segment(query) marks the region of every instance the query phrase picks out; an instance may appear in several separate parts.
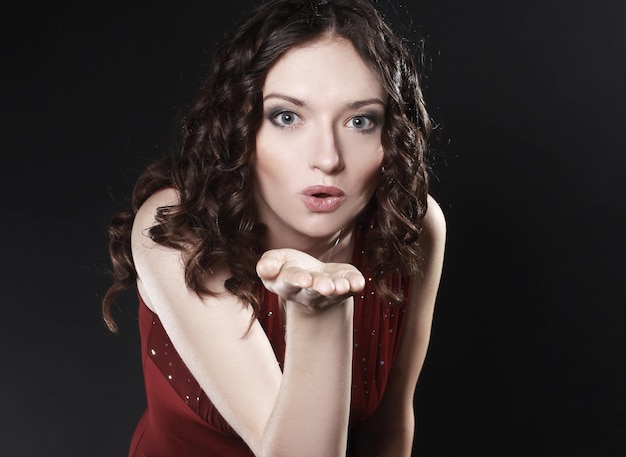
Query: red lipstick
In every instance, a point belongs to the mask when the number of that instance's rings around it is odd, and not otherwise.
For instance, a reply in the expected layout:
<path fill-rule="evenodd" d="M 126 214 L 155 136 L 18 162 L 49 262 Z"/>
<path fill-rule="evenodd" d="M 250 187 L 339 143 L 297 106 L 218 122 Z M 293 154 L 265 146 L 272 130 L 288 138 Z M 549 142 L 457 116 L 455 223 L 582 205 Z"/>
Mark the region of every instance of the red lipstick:
<path fill-rule="evenodd" d="M 345 196 L 342 190 L 333 186 L 312 186 L 305 189 L 302 193 L 304 205 L 312 212 L 331 212 L 338 208 L 344 199 Z"/>

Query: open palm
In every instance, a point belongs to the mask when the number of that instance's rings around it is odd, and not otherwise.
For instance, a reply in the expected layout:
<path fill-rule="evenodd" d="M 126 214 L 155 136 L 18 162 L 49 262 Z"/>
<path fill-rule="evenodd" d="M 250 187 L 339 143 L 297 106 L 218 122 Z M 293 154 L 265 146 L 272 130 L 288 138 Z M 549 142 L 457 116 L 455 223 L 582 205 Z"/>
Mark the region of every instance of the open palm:
<path fill-rule="evenodd" d="M 337 304 L 363 289 L 365 282 L 364 278 L 360 271 L 350 264 L 342 263 L 325 263 L 303 252 L 293 249 L 273 249 L 265 252 L 257 264 L 257 273 L 267 289 L 276 294 L 285 300 L 295 302 L 312 312 L 318 312 L 330 306 Z"/>

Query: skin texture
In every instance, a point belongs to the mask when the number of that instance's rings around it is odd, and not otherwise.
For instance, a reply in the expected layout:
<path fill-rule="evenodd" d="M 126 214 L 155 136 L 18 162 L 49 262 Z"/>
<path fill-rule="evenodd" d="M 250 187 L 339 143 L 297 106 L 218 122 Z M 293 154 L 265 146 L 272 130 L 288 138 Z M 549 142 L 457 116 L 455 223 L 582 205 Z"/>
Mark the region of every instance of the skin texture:
<path fill-rule="evenodd" d="M 154 224 L 157 207 L 178 204 L 179 195 L 172 187 L 155 193 L 139 208 L 132 230 L 132 253 L 138 275 L 138 289 L 147 306 L 156 313 L 186 365 L 218 409 L 257 456 L 345 457 L 350 399 L 354 294 L 364 288 L 364 276 L 349 263 L 353 242 L 354 220 L 374 193 L 383 155 L 380 139 L 385 96 L 376 77 L 346 40 L 327 37 L 289 52 L 269 71 L 264 88 L 265 118 L 257 137 L 257 150 L 254 158 L 256 202 L 260 219 L 268 226 L 269 244 L 256 269 L 265 286 L 283 299 L 287 323 L 285 365 L 282 373 L 271 346 L 258 320 L 249 327 L 252 310 L 222 286 L 231 273 L 225 266 L 214 268 L 206 285 L 218 294 L 202 297 L 187 288 L 184 278 L 184 252 L 153 243 L 146 232 Z M 405 331 L 382 404 L 372 418 L 357 431 L 357 456 L 409 456 L 414 431 L 412 396 L 425 357 L 443 257 L 446 221 L 432 198 L 423 225 L 423 272 L 413 280 Z M 342 190 L 343 200 L 333 211 L 312 211 L 302 202 L 302 189 L 315 185 L 333 186 Z M 326 263 L 331 254 L 335 263 Z"/>
<path fill-rule="evenodd" d="M 376 74 L 369 69 L 347 40 L 339 38 L 326 38 L 313 44 L 293 49 L 281 58 L 268 73 L 264 87 L 264 119 L 256 140 L 255 169 L 256 201 L 260 219 L 269 227 L 269 248 L 289 246 L 319 257 L 337 238 L 343 227 L 341 248 L 348 246 L 352 228 L 351 223 L 364 208 L 375 190 L 383 156 L 381 133 L 386 96 Z M 342 190 L 344 197 L 339 207 L 332 212 L 311 212 L 302 202 L 302 190 L 317 185 L 332 186 Z"/>

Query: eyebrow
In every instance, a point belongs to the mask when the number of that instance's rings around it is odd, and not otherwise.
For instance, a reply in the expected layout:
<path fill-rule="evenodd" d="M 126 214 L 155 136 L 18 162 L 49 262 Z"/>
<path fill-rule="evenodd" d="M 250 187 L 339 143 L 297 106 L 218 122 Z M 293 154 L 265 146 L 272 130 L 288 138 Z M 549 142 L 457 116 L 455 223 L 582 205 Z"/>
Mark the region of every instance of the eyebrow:
<path fill-rule="evenodd" d="M 346 104 L 346 108 L 353 109 L 357 109 L 367 105 L 376 104 L 383 105 L 381 106 L 385 107 L 385 103 L 382 99 L 378 98 L 371 98 L 369 99 L 359 100 L 352 102 Z M 284 94 L 278 93 L 271 93 L 263 97 L 264 102 L 269 99 L 275 98 L 276 99 L 281 99 L 289 102 L 297 106 L 306 106 L 305 102 L 301 100 Z"/>

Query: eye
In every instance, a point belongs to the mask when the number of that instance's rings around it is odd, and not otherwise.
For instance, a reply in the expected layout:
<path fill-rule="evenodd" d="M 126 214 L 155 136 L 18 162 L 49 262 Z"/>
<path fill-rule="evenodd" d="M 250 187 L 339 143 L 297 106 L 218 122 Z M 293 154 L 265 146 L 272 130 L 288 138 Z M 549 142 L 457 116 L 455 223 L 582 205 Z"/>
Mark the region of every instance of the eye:
<path fill-rule="evenodd" d="M 282 111 L 273 114 L 270 119 L 272 123 L 280 127 L 290 127 L 300 123 L 300 119 L 298 115 L 291 111 Z"/>
<path fill-rule="evenodd" d="M 350 127 L 354 128 L 358 130 L 367 131 L 373 129 L 376 125 L 376 121 L 369 116 L 365 115 L 358 115 L 349 119 L 346 125 Z"/>

